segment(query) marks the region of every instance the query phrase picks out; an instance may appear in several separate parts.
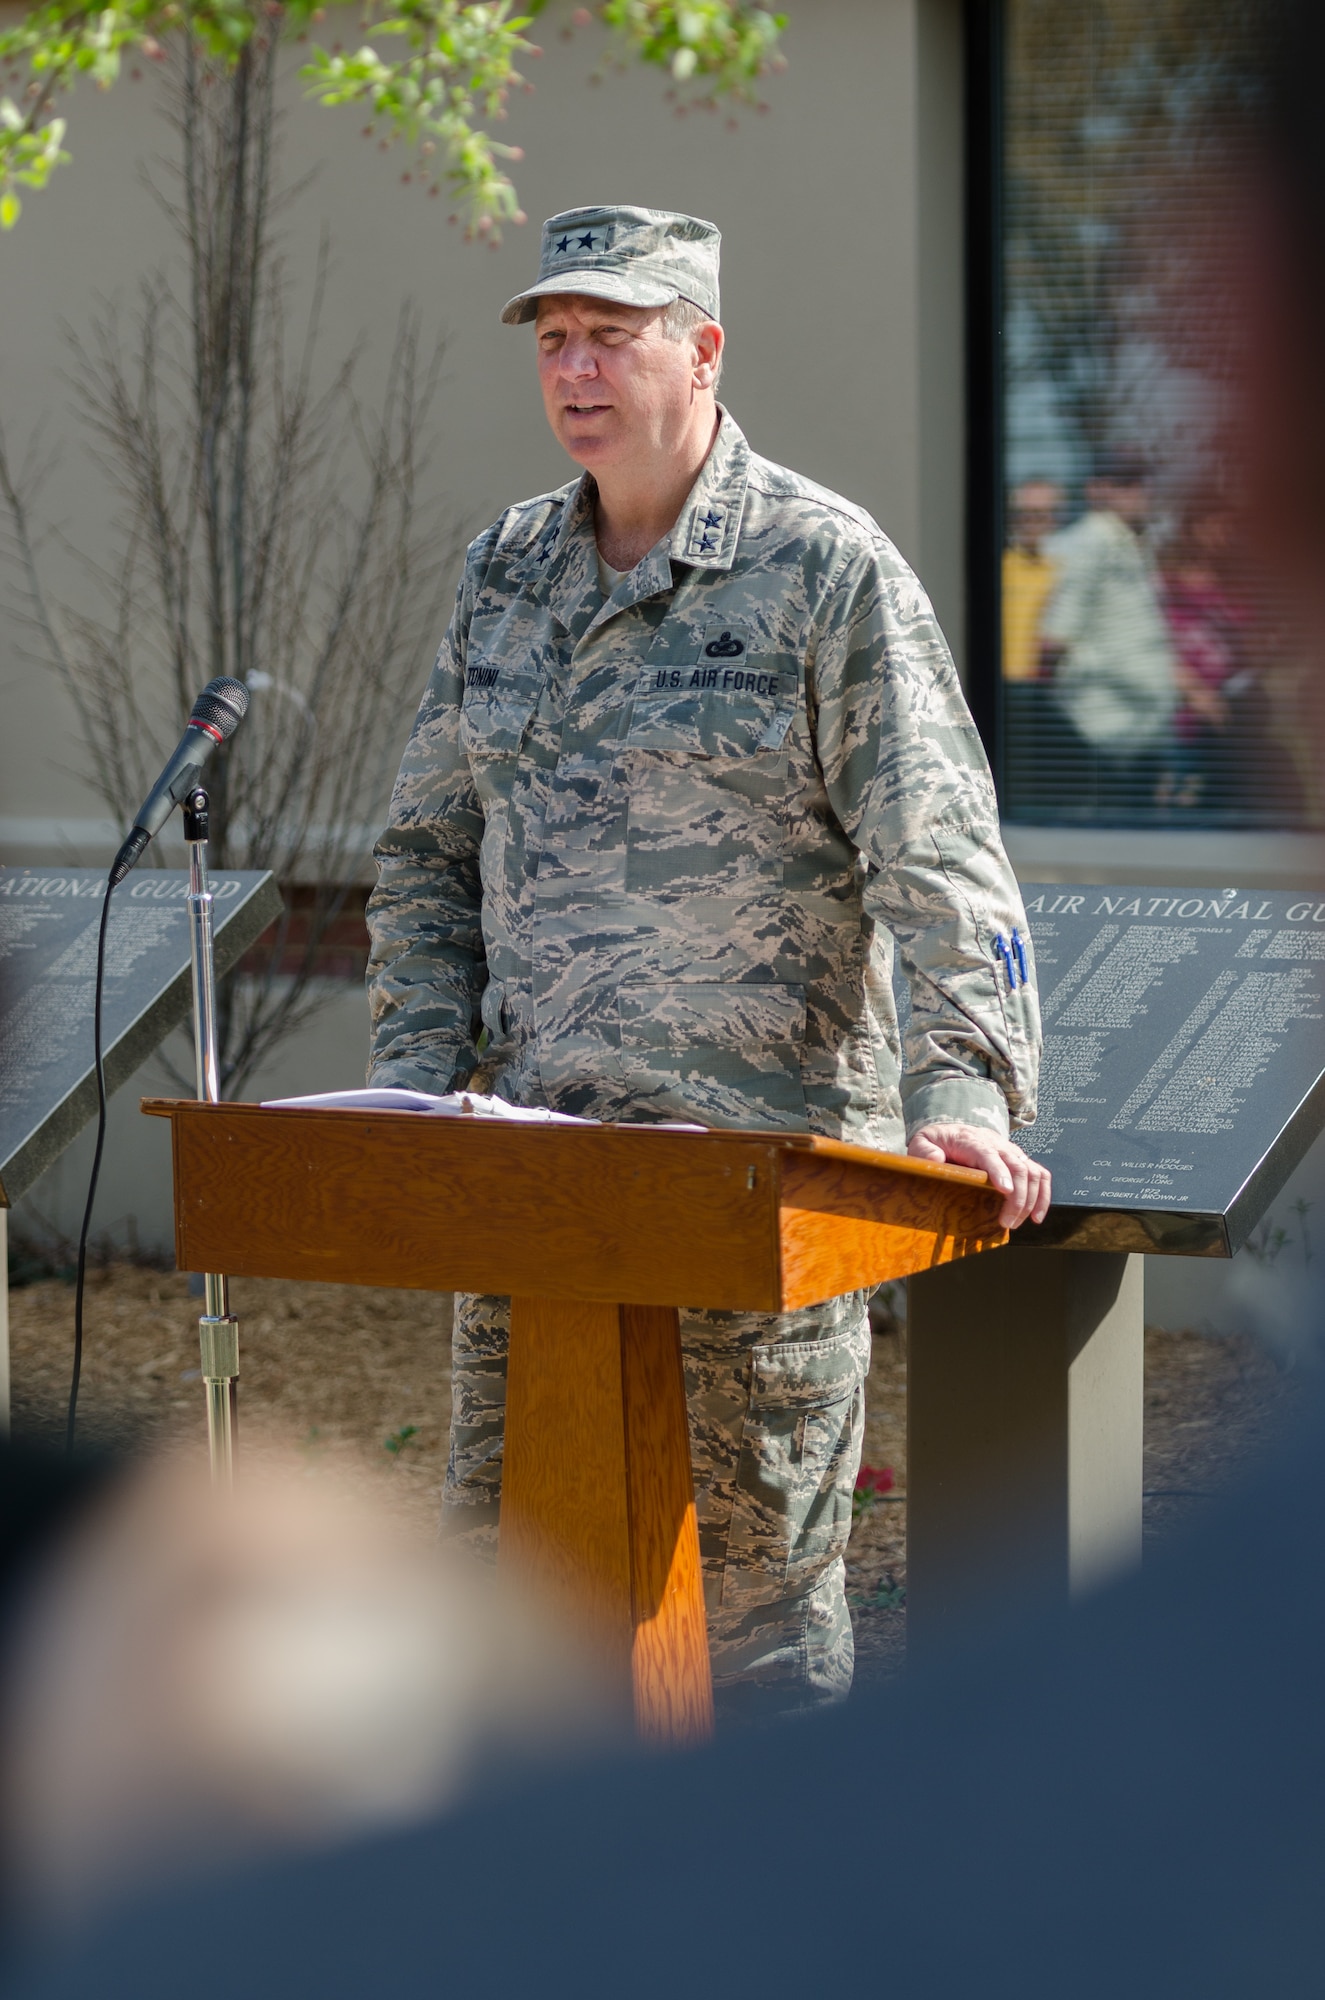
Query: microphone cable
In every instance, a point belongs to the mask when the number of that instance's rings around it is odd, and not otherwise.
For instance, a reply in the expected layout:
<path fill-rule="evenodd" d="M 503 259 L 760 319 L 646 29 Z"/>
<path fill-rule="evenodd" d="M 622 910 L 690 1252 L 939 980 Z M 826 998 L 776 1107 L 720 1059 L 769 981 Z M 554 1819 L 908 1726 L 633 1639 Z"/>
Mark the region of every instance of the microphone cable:
<path fill-rule="evenodd" d="M 97 1133 L 86 1204 L 79 1238 L 76 1277 L 74 1325 L 74 1350 L 66 1429 L 66 1454 L 73 1454 L 83 1349 L 83 1327 L 86 1262 L 89 1233 L 106 1136 L 107 1104 L 103 1056 L 103 997 L 108 921 L 116 878 L 112 871 L 103 898 L 98 937 L 94 994 L 94 1054 L 98 1104 Z"/>

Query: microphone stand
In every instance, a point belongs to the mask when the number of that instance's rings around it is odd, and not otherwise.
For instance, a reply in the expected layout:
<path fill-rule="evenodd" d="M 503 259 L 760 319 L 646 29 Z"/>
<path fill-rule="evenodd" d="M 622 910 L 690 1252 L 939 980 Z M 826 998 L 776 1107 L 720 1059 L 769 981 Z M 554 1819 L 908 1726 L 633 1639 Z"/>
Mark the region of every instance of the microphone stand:
<path fill-rule="evenodd" d="M 219 1071 L 212 919 L 214 903 L 207 876 L 206 849 L 209 831 L 209 800 L 206 790 L 197 786 L 183 800 L 182 813 L 190 866 L 189 905 L 196 1088 L 199 1101 L 219 1103 Z M 233 1484 L 237 1430 L 238 1320 L 230 1311 L 226 1275 L 204 1274 L 206 1312 L 199 1319 L 201 1371 L 206 1393 L 210 1460 L 213 1483 L 227 1487 Z"/>

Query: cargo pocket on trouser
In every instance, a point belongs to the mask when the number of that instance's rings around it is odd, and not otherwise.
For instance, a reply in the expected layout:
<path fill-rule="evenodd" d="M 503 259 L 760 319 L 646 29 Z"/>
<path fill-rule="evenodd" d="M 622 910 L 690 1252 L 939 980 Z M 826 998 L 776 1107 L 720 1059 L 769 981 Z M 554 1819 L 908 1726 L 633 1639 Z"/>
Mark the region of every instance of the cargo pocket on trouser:
<path fill-rule="evenodd" d="M 738 1462 L 721 1597 L 723 1610 L 738 1610 L 804 1595 L 844 1555 L 851 1527 L 853 1490 L 863 1438 L 863 1386 L 869 1358 L 869 1332 L 861 1298 L 834 1302 L 849 1320 L 844 1327 L 816 1340 L 755 1345 L 750 1351 L 751 1379 Z"/>
<path fill-rule="evenodd" d="M 491 1561 L 496 1559 L 500 1503 L 510 1306 L 509 1298 L 487 1295 L 455 1295 L 452 1340 L 452 1395 L 448 1461 L 442 1506 L 441 1530 L 447 1540 L 458 1542 L 475 1556 Z"/>

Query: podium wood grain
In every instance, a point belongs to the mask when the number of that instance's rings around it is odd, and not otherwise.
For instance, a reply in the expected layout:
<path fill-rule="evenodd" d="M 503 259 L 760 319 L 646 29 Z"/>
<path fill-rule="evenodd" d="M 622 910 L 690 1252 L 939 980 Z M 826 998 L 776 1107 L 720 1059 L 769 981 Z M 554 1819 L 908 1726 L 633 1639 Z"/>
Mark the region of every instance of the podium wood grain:
<path fill-rule="evenodd" d="M 712 1729 L 712 1695 L 677 1310 L 682 1305 L 775 1311 L 802 1306 L 1003 1244 L 998 1195 L 980 1174 L 799 1134 L 673 1131 L 649 1126 L 540 1126 L 380 1112 L 281 1108 L 144 1099 L 143 1110 L 172 1120 L 177 1260 L 181 1270 L 513 1295 L 500 1539 L 502 1562 L 535 1570 L 631 1679 L 640 1734 L 661 1742 L 695 1741 Z"/>
<path fill-rule="evenodd" d="M 712 1694 L 677 1311 L 670 1308 L 616 1306 L 515 1296 L 512 1301 L 500 1530 L 501 1564 L 526 1571 L 631 1679 L 638 1733 L 656 1742 L 700 1741 L 712 1731 Z"/>
<path fill-rule="evenodd" d="M 565 1301 L 515 1295 L 512 1301 L 503 1451 L 500 1555 L 501 1563 L 525 1570 L 572 1608 L 579 1621 L 591 1627 L 598 1646 L 616 1655 L 623 1670 L 630 1660 L 632 1593 L 629 1514 L 621 1499 L 627 1488 L 627 1449 L 620 1307 L 589 1301 Z"/>
<path fill-rule="evenodd" d="M 781 1311 L 910 1273 L 1007 1241 L 996 1222 L 1000 1199 L 981 1174 L 799 1134 L 673 1131 L 649 1126 L 531 1126 L 390 1112 L 346 1112 L 144 1098 L 143 1111 L 172 1119 L 177 1263 L 181 1269 L 319 1281 L 655 1304 Z"/>
<path fill-rule="evenodd" d="M 626 1306 L 621 1309 L 627 1448 L 627 1493 L 630 1521 L 633 1627 L 632 1678 L 637 1726 L 642 1737 L 659 1743 L 701 1740 L 713 1731 L 713 1698 L 678 1313 L 670 1308 Z"/>
<path fill-rule="evenodd" d="M 930 1268 L 1002 1244 L 1008 1238 L 996 1225 L 998 1203 L 981 1173 L 962 1183 L 945 1178 L 938 1187 L 927 1177 L 897 1171 L 892 1157 L 850 1148 L 835 1156 L 821 1141 L 813 1152 L 785 1151 L 780 1158 L 779 1217 L 783 1309 L 814 1303 L 852 1289 Z"/>

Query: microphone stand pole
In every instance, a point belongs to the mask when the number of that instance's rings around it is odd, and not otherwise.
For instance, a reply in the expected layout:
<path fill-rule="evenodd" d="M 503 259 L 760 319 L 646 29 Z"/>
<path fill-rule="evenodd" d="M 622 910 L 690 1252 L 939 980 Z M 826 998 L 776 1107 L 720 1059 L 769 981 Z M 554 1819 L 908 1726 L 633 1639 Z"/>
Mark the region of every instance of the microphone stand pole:
<path fill-rule="evenodd" d="M 183 801 L 183 820 L 190 865 L 189 905 L 196 1085 L 199 1101 L 219 1103 L 219 1066 L 217 1046 L 215 979 L 212 928 L 213 898 L 208 885 L 206 857 L 209 807 L 208 792 L 197 786 Z M 206 1394 L 210 1460 L 213 1483 L 227 1487 L 233 1484 L 237 1428 L 238 1320 L 230 1311 L 227 1276 L 209 1273 L 204 1276 L 206 1312 L 199 1319 L 201 1371 Z"/>

